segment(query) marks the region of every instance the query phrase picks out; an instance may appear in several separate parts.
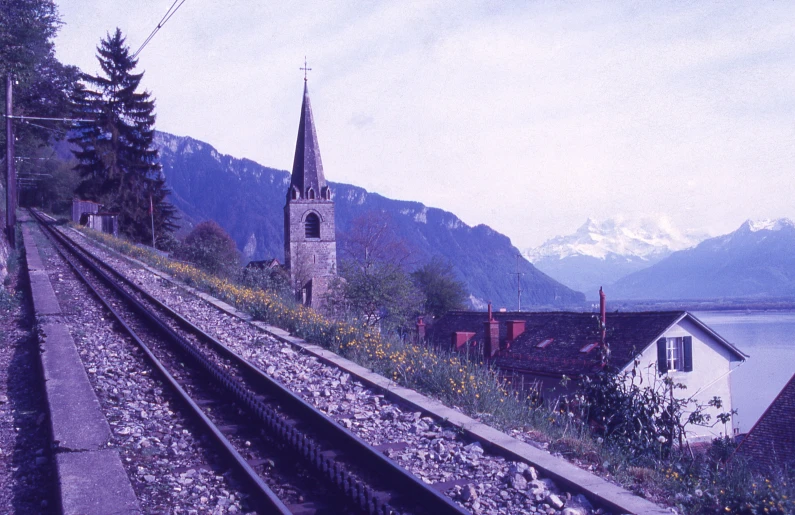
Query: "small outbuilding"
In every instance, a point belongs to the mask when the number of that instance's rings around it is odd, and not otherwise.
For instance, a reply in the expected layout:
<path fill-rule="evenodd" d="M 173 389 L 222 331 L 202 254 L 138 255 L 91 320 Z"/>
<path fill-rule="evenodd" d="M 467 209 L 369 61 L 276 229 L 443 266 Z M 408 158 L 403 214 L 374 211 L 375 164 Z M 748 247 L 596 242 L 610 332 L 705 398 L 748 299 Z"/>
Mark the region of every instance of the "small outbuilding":
<path fill-rule="evenodd" d="M 86 226 L 94 230 L 118 236 L 118 213 L 114 213 L 102 211 L 102 204 L 91 201 L 77 199 L 75 198 L 72 205 L 72 221 L 81 225 Z"/>

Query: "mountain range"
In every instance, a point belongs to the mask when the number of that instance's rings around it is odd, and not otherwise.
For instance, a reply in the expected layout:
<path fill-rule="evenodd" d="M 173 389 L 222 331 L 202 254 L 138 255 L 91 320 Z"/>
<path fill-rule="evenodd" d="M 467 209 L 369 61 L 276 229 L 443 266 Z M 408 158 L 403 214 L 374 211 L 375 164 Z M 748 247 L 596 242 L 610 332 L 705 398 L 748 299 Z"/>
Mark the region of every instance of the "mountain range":
<path fill-rule="evenodd" d="M 630 219 L 623 217 L 615 217 L 600 221 L 590 218 L 572 234 L 553 238 L 538 247 L 526 250 L 525 255 L 535 266 L 548 275 L 574 289 L 584 292 L 589 299 L 598 298 L 598 287 L 611 284 L 623 277 L 653 265 L 676 251 L 692 247 L 707 236 L 692 232 L 684 232 L 675 228 L 667 218 L 652 218 Z"/>
<path fill-rule="evenodd" d="M 746 221 L 733 233 L 708 239 L 692 248 L 675 252 L 651 266 L 623 277 L 610 287 L 610 293 L 614 298 L 627 300 L 640 299 L 670 300 L 705 299 L 740 299 L 795 298 L 795 223 L 788 219 L 783 218 L 778 220 Z"/>
<path fill-rule="evenodd" d="M 472 306 L 481 310 L 489 300 L 498 308 L 515 309 L 517 296 L 516 272 L 522 273 L 523 306 L 544 307 L 562 307 L 583 304 L 584 295 L 550 278 L 524 259 L 508 238 L 485 225 L 469 226 L 451 213 L 415 202 L 394 200 L 352 185 L 331 182 L 335 204 L 338 241 L 348 232 L 354 219 L 371 211 L 380 211 L 388 216 L 394 233 L 405 242 L 416 265 L 421 265 L 437 255 L 448 261 L 469 292 Z M 286 192 L 290 182 L 289 172 L 266 167 L 247 159 L 240 159 L 218 153 L 211 145 L 194 139 L 158 132 L 155 137 L 168 187 L 172 190 L 171 200 L 181 212 L 187 225 L 208 219 L 217 221 L 235 240 L 245 259 L 284 258 L 283 212 Z M 333 178 L 333 170 L 327 170 L 327 174 Z"/>

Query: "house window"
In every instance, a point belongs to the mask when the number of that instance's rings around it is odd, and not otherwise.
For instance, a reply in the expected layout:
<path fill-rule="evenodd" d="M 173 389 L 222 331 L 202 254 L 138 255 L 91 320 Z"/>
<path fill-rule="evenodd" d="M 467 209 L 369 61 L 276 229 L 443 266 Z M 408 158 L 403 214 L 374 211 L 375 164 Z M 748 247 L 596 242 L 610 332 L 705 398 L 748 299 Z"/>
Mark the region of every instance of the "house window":
<path fill-rule="evenodd" d="M 320 238 L 320 221 L 318 215 L 314 213 L 310 213 L 305 220 L 305 238 Z"/>
<path fill-rule="evenodd" d="M 683 343 L 681 337 L 676 337 L 672 338 L 667 338 L 666 343 L 667 369 L 674 371 L 683 369 Z"/>
<path fill-rule="evenodd" d="M 674 337 L 660 338 L 657 343 L 658 370 L 661 374 L 670 371 L 681 371 L 688 372 L 693 370 L 692 347 L 692 337 L 686 336 L 684 337 Z"/>

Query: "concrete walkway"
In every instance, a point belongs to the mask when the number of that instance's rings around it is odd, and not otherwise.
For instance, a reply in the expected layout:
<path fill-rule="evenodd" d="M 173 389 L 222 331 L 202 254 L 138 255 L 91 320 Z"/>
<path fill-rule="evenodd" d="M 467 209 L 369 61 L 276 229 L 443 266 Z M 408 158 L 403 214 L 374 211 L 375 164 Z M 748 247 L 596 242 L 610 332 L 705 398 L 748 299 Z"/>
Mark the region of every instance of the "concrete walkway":
<path fill-rule="evenodd" d="M 22 230 L 26 260 L 39 336 L 42 365 L 56 466 L 62 513 L 69 515 L 98 515 L 142 513 L 117 451 L 111 447 L 111 432 L 66 324 L 69 315 L 62 312 L 34 238 L 41 234 L 36 224 L 27 213 L 19 217 Z"/>

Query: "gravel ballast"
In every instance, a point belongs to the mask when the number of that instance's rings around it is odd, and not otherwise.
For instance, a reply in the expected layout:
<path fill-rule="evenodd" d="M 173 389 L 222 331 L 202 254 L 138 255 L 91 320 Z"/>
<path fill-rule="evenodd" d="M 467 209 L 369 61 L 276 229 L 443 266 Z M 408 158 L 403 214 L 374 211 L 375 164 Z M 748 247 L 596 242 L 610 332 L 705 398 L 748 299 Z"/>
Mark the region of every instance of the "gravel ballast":
<path fill-rule="evenodd" d="M 59 303 L 64 307 L 64 318 L 111 429 L 113 436 L 110 445 L 118 450 L 142 509 L 147 513 L 205 513 L 220 514 L 245 512 L 245 495 L 237 487 L 231 473 L 212 449 L 212 445 L 201 430 L 181 413 L 179 402 L 163 386 L 159 377 L 153 377 L 149 365 L 133 341 L 117 332 L 108 312 L 99 303 L 85 285 L 78 281 L 71 270 L 43 236 L 37 233 L 37 243 Z"/>
<path fill-rule="evenodd" d="M 418 412 L 403 408 L 383 396 L 382 392 L 367 387 L 345 372 L 272 337 L 247 322 L 223 312 L 184 289 L 116 255 L 85 239 L 95 250 L 95 254 L 114 266 L 137 284 L 294 391 L 369 443 L 378 446 L 390 457 L 428 483 L 440 483 L 447 494 L 473 513 L 511 514 L 516 513 L 564 513 L 571 515 L 603 512 L 593 508 L 584 496 L 562 491 L 551 481 L 542 477 L 530 466 L 488 453 L 478 444 L 465 440 L 456 430 Z"/>

